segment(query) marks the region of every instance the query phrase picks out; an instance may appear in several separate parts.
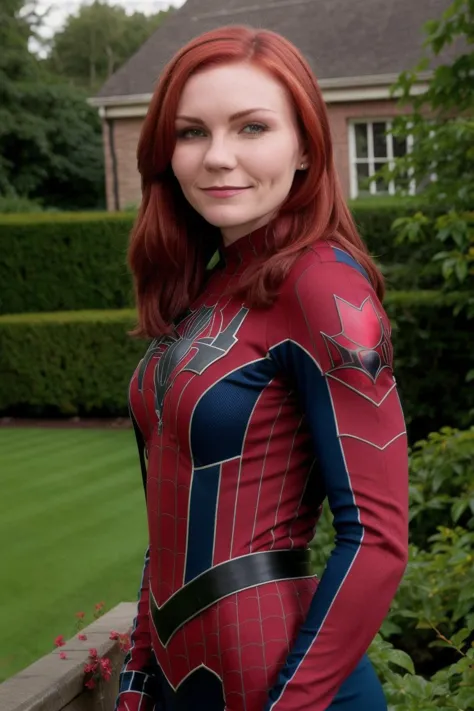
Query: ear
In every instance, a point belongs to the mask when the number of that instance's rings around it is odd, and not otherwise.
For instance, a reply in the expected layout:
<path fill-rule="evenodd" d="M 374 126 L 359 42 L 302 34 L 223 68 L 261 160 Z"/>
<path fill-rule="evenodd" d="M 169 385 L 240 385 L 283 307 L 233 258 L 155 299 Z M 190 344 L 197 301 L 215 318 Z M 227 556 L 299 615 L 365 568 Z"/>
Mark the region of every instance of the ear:
<path fill-rule="evenodd" d="M 310 161 L 309 156 L 309 151 L 303 148 L 300 152 L 297 170 L 299 170 L 303 171 L 308 169 Z"/>

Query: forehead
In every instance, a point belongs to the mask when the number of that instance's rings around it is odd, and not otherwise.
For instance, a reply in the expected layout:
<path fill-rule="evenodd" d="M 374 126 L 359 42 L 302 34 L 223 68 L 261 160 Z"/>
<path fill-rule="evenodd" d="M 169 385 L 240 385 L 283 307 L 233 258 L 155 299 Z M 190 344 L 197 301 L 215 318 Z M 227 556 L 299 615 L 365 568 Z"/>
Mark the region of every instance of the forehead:
<path fill-rule="evenodd" d="M 208 68 L 197 73 L 188 80 L 184 87 L 179 101 L 178 112 L 190 113 L 192 111 L 194 115 L 213 112 L 226 113 L 230 114 L 256 107 L 270 109 L 279 113 L 291 114 L 292 110 L 291 102 L 285 88 L 271 74 L 248 63 L 239 63 Z"/>

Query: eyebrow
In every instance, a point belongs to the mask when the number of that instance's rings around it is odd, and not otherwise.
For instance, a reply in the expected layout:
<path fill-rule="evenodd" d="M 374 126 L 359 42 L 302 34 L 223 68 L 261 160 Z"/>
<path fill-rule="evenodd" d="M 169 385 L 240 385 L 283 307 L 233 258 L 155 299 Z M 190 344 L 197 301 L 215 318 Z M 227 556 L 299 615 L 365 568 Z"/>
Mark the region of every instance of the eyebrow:
<path fill-rule="evenodd" d="M 274 113 L 276 112 L 270 109 L 257 107 L 232 114 L 229 118 L 230 122 L 231 121 L 237 120 L 253 113 L 261 111 Z M 205 122 L 201 119 L 197 117 L 193 117 L 184 115 L 177 115 L 175 120 L 183 120 L 201 125 L 205 125 Z"/>

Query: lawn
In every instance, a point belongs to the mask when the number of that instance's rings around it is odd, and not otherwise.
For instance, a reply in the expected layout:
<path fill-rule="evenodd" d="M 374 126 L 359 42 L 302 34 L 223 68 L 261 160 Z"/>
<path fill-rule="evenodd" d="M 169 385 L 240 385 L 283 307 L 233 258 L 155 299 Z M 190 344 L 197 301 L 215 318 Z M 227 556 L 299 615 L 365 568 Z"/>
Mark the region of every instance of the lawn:
<path fill-rule="evenodd" d="M 48 429 L 44 428 L 0 428 L 0 542 L 1 547 L 0 594 L 0 682 L 52 649 L 56 635 L 72 636 L 75 631 L 75 613 L 82 610 L 91 621 L 96 602 L 104 601 L 108 610 L 119 602 L 136 600 L 146 542 L 146 513 L 133 430 Z"/>

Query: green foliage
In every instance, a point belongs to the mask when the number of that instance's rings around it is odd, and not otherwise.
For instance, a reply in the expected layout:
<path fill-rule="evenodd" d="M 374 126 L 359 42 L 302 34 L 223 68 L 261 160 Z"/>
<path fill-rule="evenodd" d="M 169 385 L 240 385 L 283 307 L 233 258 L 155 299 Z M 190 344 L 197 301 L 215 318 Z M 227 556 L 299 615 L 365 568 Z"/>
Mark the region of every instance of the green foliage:
<path fill-rule="evenodd" d="M 465 374 L 472 365 L 472 339 L 465 312 L 459 309 L 465 298 L 463 293 L 444 294 L 439 292 L 393 292 L 387 294 L 385 306 L 393 327 L 393 340 L 395 355 L 395 370 L 411 443 L 423 437 L 429 432 L 447 425 L 463 427 L 472 423 L 474 412 L 474 390 L 464 384 Z"/>
<path fill-rule="evenodd" d="M 0 222 L 0 313 L 46 312 L 61 310 L 120 308 L 132 305 L 132 282 L 126 267 L 126 250 L 133 219 L 131 215 L 92 213 L 88 214 L 45 213 L 25 216 L 13 215 L 2 218 Z"/>
<path fill-rule="evenodd" d="M 411 671 L 412 661 L 406 653 L 393 647 L 390 643 L 378 636 L 374 641 L 369 651 L 369 655 L 383 683 L 389 711 L 471 711 L 474 706 L 474 648 L 465 647 L 459 651 L 459 659 L 427 678 Z M 400 672 L 400 668 L 409 671 L 404 674 Z"/>
<path fill-rule="evenodd" d="M 392 633 L 398 634 L 420 663 L 433 665 L 441 656 L 439 647 L 453 648 L 442 638 L 448 638 L 457 646 L 462 642 L 463 628 L 468 628 L 474 619 L 474 600 L 472 593 L 474 582 L 474 480 L 472 475 L 474 468 L 474 427 L 463 432 L 448 427 L 430 434 L 428 438 L 417 443 L 410 455 L 410 534 L 411 540 L 410 563 L 387 622 L 387 629 Z"/>
<path fill-rule="evenodd" d="M 108 312 L 100 311 L 8 316 L 0 317 L 0 411 L 36 416 L 86 414 L 127 416 L 127 397 L 129 380 L 145 349 L 144 343 L 131 338 L 126 334 L 134 326 L 134 312 L 126 310 Z"/>
<path fill-rule="evenodd" d="M 104 203 L 104 176 L 101 125 L 96 111 L 87 104 L 85 94 L 49 75 L 42 64 L 28 49 L 28 42 L 33 32 L 28 16 L 23 13 L 25 2 L 21 0 L 8 0 L 1 8 L 0 35 L 0 167 L 0 195 L 8 198 L 23 197 L 38 200 L 44 204 L 67 209 L 98 207 Z"/>
<path fill-rule="evenodd" d="M 393 134 L 400 139 L 412 135 L 414 140 L 413 150 L 406 156 L 396 160 L 393 170 L 386 170 L 386 179 L 395 178 L 408 174 L 415 181 L 427 204 L 445 208 L 440 215 L 428 214 L 409 216 L 394 223 L 401 241 L 415 243 L 437 240 L 438 247 L 434 256 L 449 289 L 458 288 L 460 284 L 473 293 L 474 287 L 474 85 L 472 78 L 474 71 L 474 0 L 454 0 L 440 18 L 429 22 L 425 25 L 427 55 L 414 70 L 402 73 L 393 88 L 393 92 L 400 96 L 401 103 L 411 105 L 411 113 L 398 117 L 393 124 Z M 430 67 L 430 60 L 446 50 L 455 59 L 439 64 L 434 70 L 426 92 L 414 96 L 413 90 L 420 79 L 420 73 Z M 474 314 L 474 296 L 464 303 L 470 315 Z"/>
<path fill-rule="evenodd" d="M 127 15 L 125 8 L 96 0 L 90 5 L 82 5 L 77 13 L 68 17 L 63 28 L 53 36 L 46 65 L 54 74 L 72 81 L 74 85 L 86 89 L 91 94 L 95 93 L 103 82 L 139 49 L 167 15 L 169 10 L 149 16 L 137 11 Z"/>
<path fill-rule="evenodd" d="M 411 499 L 410 514 L 411 523 L 410 528 L 412 542 L 423 549 L 427 546 L 429 537 L 438 525 L 461 525 L 474 532 L 474 427 L 463 432 L 447 427 L 440 431 L 430 433 L 426 440 L 419 441 L 413 448 L 410 461 L 411 465 L 410 494 Z"/>
<path fill-rule="evenodd" d="M 368 653 L 383 683 L 390 711 L 473 710 L 474 703 L 474 583 L 474 427 L 465 431 L 446 428 L 417 443 L 410 452 L 410 557 L 407 570 L 388 617 Z M 335 540 L 330 512 L 325 507 L 312 548 L 312 557 L 316 572 L 321 575 Z"/>
<path fill-rule="evenodd" d="M 14 214 L 37 213 L 42 210 L 41 204 L 37 201 L 26 198 L 22 198 L 17 196 L 13 196 L 9 197 L 5 196 L 0 196 L 0 214 Z"/>

